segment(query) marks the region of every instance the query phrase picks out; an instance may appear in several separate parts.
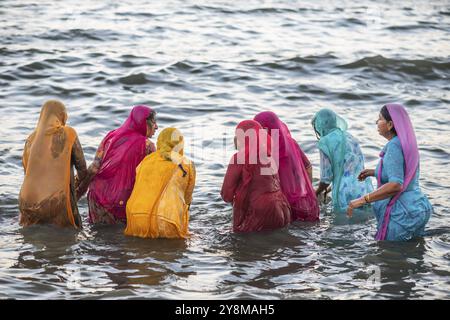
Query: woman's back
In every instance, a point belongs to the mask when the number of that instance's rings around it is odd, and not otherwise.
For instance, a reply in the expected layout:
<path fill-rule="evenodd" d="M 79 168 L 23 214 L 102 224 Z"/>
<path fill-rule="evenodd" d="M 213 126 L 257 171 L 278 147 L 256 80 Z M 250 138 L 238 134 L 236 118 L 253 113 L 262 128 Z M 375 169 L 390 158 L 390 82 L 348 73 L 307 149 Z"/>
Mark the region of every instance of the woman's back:
<path fill-rule="evenodd" d="M 330 140 L 327 144 L 328 149 L 327 153 L 320 151 L 321 162 L 321 176 L 320 181 L 328 184 L 333 183 L 333 206 L 335 211 L 340 212 L 345 212 L 350 201 L 360 197 L 365 194 L 372 191 L 373 187 L 369 178 L 362 182 L 358 180 L 357 176 L 364 168 L 364 158 L 358 141 L 347 131 L 343 132 L 337 128 L 336 130 L 327 135 L 325 140 Z M 342 149 L 342 143 L 345 143 L 345 147 Z"/>
<path fill-rule="evenodd" d="M 158 138 L 158 150 L 143 159 L 136 170 L 136 180 L 130 197 L 126 205 L 127 222 L 126 235 L 153 238 L 184 238 L 188 237 L 189 208 L 195 183 L 196 174 L 194 164 L 185 157 L 182 150 L 174 151 L 176 145 L 182 146 L 182 137 L 176 129 L 168 128 L 163 130 Z M 178 135 L 179 141 L 173 138 Z"/>

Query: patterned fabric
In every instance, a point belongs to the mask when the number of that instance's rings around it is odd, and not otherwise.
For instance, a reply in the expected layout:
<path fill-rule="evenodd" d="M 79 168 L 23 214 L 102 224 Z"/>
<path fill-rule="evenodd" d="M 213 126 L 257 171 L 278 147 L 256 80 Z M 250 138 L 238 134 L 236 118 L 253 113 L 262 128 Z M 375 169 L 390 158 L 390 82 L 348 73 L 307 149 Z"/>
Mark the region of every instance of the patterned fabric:
<path fill-rule="evenodd" d="M 333 208 L 336 213 L 345 213 L 350 202 L 372 191 L 373 187 L 369 178 L 362 182 L 358 181 L 357 176 L 364 168 L 364 157 L 360 148 L 359 144 L 353 136 L 347 132 L 347 123 L 333 111 L 328 109 L 321 109 L 314 117 L 312 121 L 313 126 L 320 139 L 318 145 L 320 152 L 321 183 L 332 184 L 332 192 Z"/>
<path fill-rule="evenodd" d="M 333 206 L 337 212 L 343 213 L 346 212 L 348 204 L 353 200 L 354 200 L 374 190 L 369 177 L 363 182 L 358 181 L 357 176 L 364 168 L 364 157 L 357 141 L 352 135 L 347 132 L 345 133 L 346 141 L 346 151 L 343 163 L 343 173 L 340 184 L 337 188 L 339 196 L 337 199 L 333 198 Z M 329 184 L 333 183 L 334 178 L 333 171 L 333 167 L 329 158 L 320 150 L 320 181 Z M 332 188 L 336 188 L 334 184 Z"/>

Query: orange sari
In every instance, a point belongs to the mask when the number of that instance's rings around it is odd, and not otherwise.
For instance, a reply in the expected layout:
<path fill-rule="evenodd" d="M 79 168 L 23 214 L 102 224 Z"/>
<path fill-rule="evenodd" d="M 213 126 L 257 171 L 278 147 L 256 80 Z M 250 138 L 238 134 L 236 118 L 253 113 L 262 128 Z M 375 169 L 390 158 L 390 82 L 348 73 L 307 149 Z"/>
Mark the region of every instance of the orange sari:
<path fill-rule="evenodd" d="M 62 227 L 71 226 L 78 228 L 71 205 L 70 188 L 72 146 L 78 136 L 73 128 L 66 126 L 67 114 L 64 104 L 55 100 L 49 100 L 42 107 L 39 120 L 36 129 L 27 139 L 23 155 L 23 165 L 25 172 L 24 181 L 19 196 L 20 225 L 27 226 L 40 223 L 51 223 Z"/>

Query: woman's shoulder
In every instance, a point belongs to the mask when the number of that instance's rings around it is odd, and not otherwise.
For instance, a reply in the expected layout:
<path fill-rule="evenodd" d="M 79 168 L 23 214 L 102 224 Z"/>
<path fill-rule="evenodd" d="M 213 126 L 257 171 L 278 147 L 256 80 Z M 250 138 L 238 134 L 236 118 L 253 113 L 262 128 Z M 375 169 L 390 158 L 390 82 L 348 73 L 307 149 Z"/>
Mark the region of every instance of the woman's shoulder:
<path fill-rule="evenodd" d="M 26 138 L 25 143 L 27 144 L 31 144 L 33 141 L 36 135 L 36 131 L 35 130 Z"/>
<path fill-rule="evenodd" d="M 359 145 L 359 140 L 349 132 L 347 130 L 345 133 L 346 138 L 352 142 L 353 143 Z"/>
<path fill-rule="evenodd" d="M 404 158 L 403 151 L 400 141 L 397 137 L 395 137 L 389 141 L 386 145 L 384 149 L 385 157 L 385 159 L 391 159 L 395 161 L 400 161 Z"/>
<path fill-rule="evenodd" d="M 386 152 L 391 152 L 402 151 L 402 148 L 401 143 L 397 136 L 396 136 L 390 140 L 386 145 L 385 148 L 386 148 Z"/>
<path fill-rule="evenodd" d="M 66 126 L 64 127 L 66 132 L 68 132 L 72 133 L 76 135 L 77 133 L 75 129 L 73 127 L 69 126 Z"/>
<path fill-rule="evenodd" d="M 64 129 L 65 132 L 68 136 L 70 140 L 68 141 L 72 140 L 74 143 L 78 137 L 78 135 L 76 131 L 73 127 L 67 126 L 65 126 Z"/>

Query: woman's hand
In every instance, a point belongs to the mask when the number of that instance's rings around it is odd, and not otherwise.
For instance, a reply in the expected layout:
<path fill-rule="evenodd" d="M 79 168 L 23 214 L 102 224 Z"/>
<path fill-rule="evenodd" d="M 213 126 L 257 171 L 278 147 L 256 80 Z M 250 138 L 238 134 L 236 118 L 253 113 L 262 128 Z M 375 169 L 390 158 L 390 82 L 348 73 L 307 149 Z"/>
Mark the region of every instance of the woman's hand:
<path fill-rule="evenodd" d="M 367 203 L 363 197 L 351 201 L 348 206 L 347 212 L 347 216 L 350 218 L 352 217 L 353 211 L 353 210 L 362 206 Z"/>
<path fill-rule="evenodd" d="M 358 176 L 358 180 L 362 181 L 366 179 L 367 177 L 371 176 L 375 176 L 375 170 L 373 169 L 364 169 L 363 172 L 362 170 Z"/>

